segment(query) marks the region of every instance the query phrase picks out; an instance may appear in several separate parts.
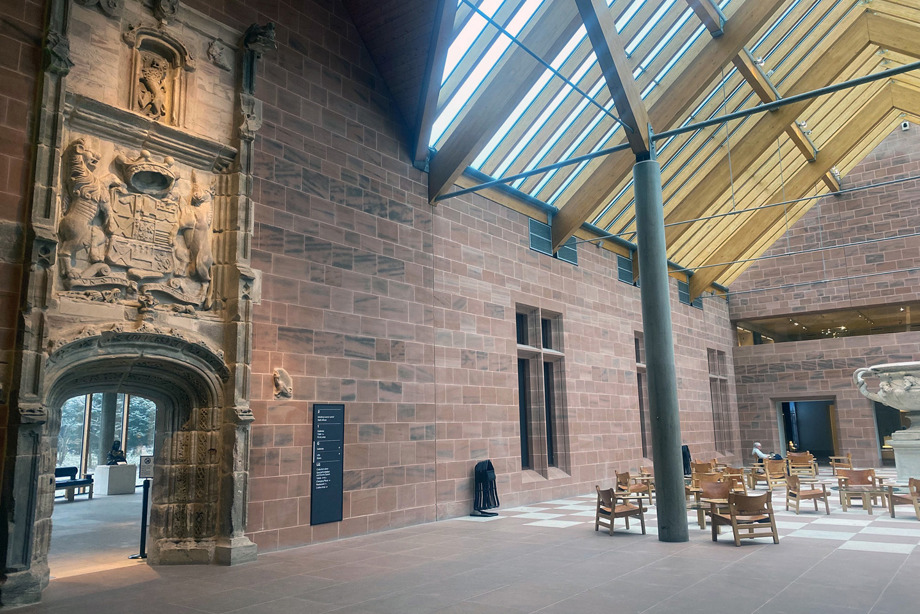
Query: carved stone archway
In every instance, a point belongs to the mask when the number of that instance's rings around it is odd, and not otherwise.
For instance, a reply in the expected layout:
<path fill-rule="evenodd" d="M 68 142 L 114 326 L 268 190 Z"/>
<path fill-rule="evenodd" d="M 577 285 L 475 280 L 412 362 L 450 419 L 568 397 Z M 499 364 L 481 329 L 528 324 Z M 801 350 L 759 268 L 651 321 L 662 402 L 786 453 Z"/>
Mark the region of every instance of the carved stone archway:
<path fill-rule="evenodd" d="M 261 122 L 261 104 L 254 96 L 256 58 L 274 47 L 274 28 L 253 25 L 245 34 L 173 0 L 48 0 L 43 73 L 40 78 L 32 194 L 26 244 L 26 274 L 9 394 L 9 419 L 0 496 L 0 607 L 36 602 L 48 580 L 47 554 L 50 536 L 54 459 L 60 407 L 65 397 L 91 391 L 129 391 L 153 399 L 164 416 L 159 427 L 149 563 L 238 563 L 255 557 L 255 545 L 244 536 L 251 412 L 249 407 L 254 305 L 260 301 L 260 273 L 251 268 L 253 141 Z M 79 24 L 79 36 L 70 37 L 71 22 Z"/>
<path fill-rule="evenodd" d="M 43 401 L 32 422 L 20 423 L 17 436 L 21 445 L 14 472 L 19 479 L 10 493 L 22 502 L 12 536 L 23 567 L 20 573 L 7 576 L 4 591 L 9 598 L 16 583 L 22 586 L 21 602 L 29 602 L 48 583 L 49 571 L 47 560 L 51 533 L 51 513 L 53 509 L 55 455 L 60 424 L 60 408 L 67 398 L 92 392 L 128 392 L 152 399 L 158 407 L 152 506 L 150 521 L 149 562 L 163 564 L 244 562 L 255 558 L 255 547 L 243 534 L 248 458 L 249 422 L 226 404 L 229 371 L 218 352 L 203 343 L 145 326 L 133 330 L 116 324 L 106 332 L 84 331 L 57 345 L 45 360 L 44 378 L 39 396 Z"/>

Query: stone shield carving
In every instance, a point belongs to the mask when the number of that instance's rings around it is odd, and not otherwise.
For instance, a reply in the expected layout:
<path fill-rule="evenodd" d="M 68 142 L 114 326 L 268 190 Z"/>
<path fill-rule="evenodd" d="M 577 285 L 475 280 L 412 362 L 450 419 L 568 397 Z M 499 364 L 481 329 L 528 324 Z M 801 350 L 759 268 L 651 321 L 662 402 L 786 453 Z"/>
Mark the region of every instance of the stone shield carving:
<path fill-rule="evenodd" d="M 210 271 L 213 261 L 211 249 L 212 193 L 210 186 L 200 182 L 194 172 L 186 190 L 177 190 L 178 175 L 169 156 L 158 162 L 146 150 L 132 158 L 118 156 L 114 162 L 121 171 L 122 178 L 109 174 L 104 180 L 95 173 L 101 159 L 81 137 L 72 142 L 66 155 L 70 170 L 67 192 L 69 204 L 59 226 L 61 270 L 69 297 L 115 303 L 122 299 L 134 301 L 147 308 L 158 307 L 189 313 L 185 307 L 197 308 L 206 303 L 211 280 Z"/>

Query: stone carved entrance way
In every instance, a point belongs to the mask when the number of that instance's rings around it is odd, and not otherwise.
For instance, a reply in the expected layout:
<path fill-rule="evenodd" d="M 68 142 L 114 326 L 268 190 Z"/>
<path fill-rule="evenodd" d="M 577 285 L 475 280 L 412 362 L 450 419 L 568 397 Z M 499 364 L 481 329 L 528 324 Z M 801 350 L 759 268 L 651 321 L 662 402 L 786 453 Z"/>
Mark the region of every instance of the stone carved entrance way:
<path fill-rule="evenodd" d="M 255 545 L 244 536 L 251 411 L 249 407 L 254 305 L 260 301 L 260 273 L 250 267 L 253 226 L 253 142 L 261 123 L 261 103 L 254 95 L 257 58 L 274 48 L 274 27 L 253 24 L 244 34 L 178 2 L 127 0 L 80 2 L 48 0 L 43 72 L 39 93 L 32 196 L 25 244 L 27 269 L 9 399 L 10 410 L 0 488 L 0 606 L 37 602 L 49 576 L 47 561 L 54 490 L 54 451 L 60 426 L 60 406 L 67 397 L 88 392 L 127 392 L 144 396 L 158 403 L 158 436 L 149 561 L 160 563 L 240 563 L 255 557 Z"/>
<path fill-rule="evenodd" d="M 194 563 L 234 563 L 255 559 L 255 547 L 243 534 L 249 423 L 240 420 L 234 408 L 225 406 L 229 372 L 220 355 L 204 345 L 158 331 L 149 326 L 127 331 L 118 326 L 103 333 L 93 332 L 61 344 L 47 356 L 43 389 L 40 396 L 47 421 L 19 424 L 17 435 L 21 452 L 15 459 L 17 479 L 11 494 L 22 504 L 7 546 L 18 552 L 22 571 L 7 575 L 4 584 L 4 605 L 32 602 L 49 580 L 48 555 L 52 527 L 51 518 L 54 499 L 54 472 L 62 403 L 69 397 L 95 392 L 123 392 L 147 397 L 158 404 L 148 562 L 171 564 Z"/>

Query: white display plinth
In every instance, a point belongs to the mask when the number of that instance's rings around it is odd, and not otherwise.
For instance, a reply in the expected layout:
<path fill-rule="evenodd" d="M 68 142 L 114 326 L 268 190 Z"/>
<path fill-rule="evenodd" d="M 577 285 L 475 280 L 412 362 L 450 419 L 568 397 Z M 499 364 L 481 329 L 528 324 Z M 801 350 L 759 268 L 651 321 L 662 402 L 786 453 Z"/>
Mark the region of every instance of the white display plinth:
<path fill-rule="evenodd" d="M 94 484 L 96 493 L 106 495 L 131 494 L 135 492 L 135 487 L 137 471 L 137 466 L 132 464 L 123 464 L 119 465 L 97 465 L 93 476 Z"/>

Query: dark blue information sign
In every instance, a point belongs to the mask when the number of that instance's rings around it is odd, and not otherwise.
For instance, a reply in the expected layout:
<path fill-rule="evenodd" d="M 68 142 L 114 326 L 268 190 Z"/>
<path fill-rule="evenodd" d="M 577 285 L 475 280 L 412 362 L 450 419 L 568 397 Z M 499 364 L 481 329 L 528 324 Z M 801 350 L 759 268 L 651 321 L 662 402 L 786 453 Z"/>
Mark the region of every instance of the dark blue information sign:
<path fill-rule="evenodd" d="M 344 404 L 313 404 L 313 445 L 311 503 L 311 525 L 315 525 L 341 521 L 343 516 L 343 455 L 344 433 Z"/>

